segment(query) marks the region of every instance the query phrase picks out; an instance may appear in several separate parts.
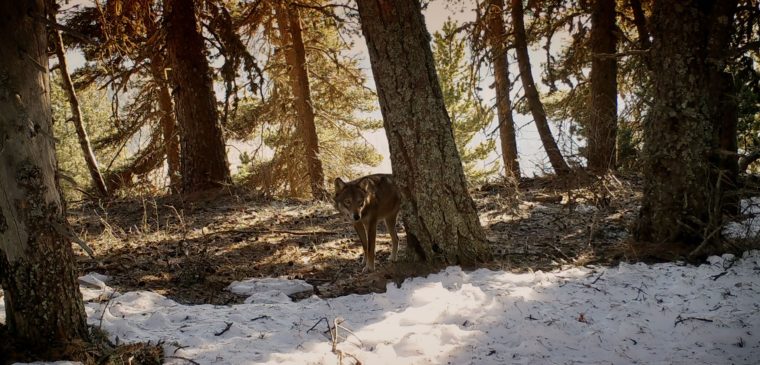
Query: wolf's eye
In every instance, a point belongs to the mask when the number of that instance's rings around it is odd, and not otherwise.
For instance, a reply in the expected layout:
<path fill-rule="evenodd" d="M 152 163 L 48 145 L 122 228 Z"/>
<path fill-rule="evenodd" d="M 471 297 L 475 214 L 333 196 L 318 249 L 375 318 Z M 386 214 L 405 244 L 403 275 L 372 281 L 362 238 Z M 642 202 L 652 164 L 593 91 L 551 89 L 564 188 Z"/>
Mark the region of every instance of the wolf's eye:
<path fill-rule="evenodd" d="M 351 205 L 351 199 L 346 199 L 344 202 L 344 204 L 348 206 L 349 205 Z"/>

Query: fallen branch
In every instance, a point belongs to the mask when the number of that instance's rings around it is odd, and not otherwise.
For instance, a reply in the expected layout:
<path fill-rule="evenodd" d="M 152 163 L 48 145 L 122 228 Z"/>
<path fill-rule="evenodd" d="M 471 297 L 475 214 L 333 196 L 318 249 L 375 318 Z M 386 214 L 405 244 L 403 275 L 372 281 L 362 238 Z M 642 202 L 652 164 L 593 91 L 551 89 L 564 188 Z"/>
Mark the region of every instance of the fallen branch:
<path fill-rule="evenodd" d="M 684 323 L 685 321 L 694 320 L 706 322 L 713 322 L 713 320 L 704 318 L 694 317 L 683 317 L 680 315 L 678 315 L 674 324 L 674 327 L 681 323 Z"/>
<path fill-rule="evenodd" d="M 267 319 L 271 318 L 271 317 L 267 315 L 264 315 L 257 317 L 250 320 L 251 322 L 256 321 L 262 319 Z"/>
<path fill-rule="evenodd" d="M 220 336 L 228 331 L 231 327 L 233 323 L 231 322 L 225 322 L 226 326 L 224 329 L 217 333 L 214 333 L 215 336 Z"/>
<path fill-rule="evenodd" d="M 363 341 L 351 331 L 345 327 L 340 325 L 345 321 L 341 318 L 335 318 L 333 327 L 330 332 L 331 336 L 332 348 L 332 352 L 338 356 L 339 360 L 339 364 L 343 365 L 342 364 L 344 355 L 348 356 L 352 358 L 356 361 L 355 365 L 361 365 L 361 361 L 354 355 L 343 351 L 337 348 L 338 343 L 340 339 L 338 331 L 339 327 L 340 328 L 357 338 L 360 342 L 360 346 L 363 346 Z"/>
<path fill-rule="evenodd" d="M 173 354 L 176 354 L 176 352 L 182 349 L 190 347 L 189 345 L 183 345 L 176 343 L 178 344 L 172 344 L 172 346 L 176 347 L 174 351 L 173 350 Z"/>
<path fill-rule="evenodd" d="M 95 259 L 95 256 L 93 251 L 85 242 L 75 235 L 67 228 L 60 224 L 56 222 L 50 222 L 51 226 L 60 234 L 65 237 L 75 242 L 87 253 L 90 258 Z"/>
<path fill-rule="evenodd" d="M 325 321 L 327 324 L 328 322 L 328 331 L 329 329 L 329 321 L 326 317 L 322 317 L 309 329 L 305 332 L 308 334 L 311 331 L 315 329 L 322 321 Z"/>
<path fill-rule="evenodd" d="M 116 293 L 116 292 L 117 291 L 112 288 L 110 289 L 112 290 L 100 316 L 98 328 L 102 330 L 102 326 L 104 315 L 108 307 Z"/>
<path fill-rule="evenodd" d="M 573 259 L 566 254 L 564 252 L 554 245 L 550 243 L 547 243 L 547 245 L 554 249 L 556 251 L 566 260 L 570 262 L 573 262 Z"/>
<path fill-rule="evenodd" d="M 267 234 L 280 234 L 303 235 L 315 235 L 322 234 L 326 235 L 335 234 L 335 232 L 329 231 L 299 231 L 287 230 L 273 229 L 253 228 L 248 229 L 233 229 L 226 231 L 229 232 L 239 233 L 246 234 L 250 233 Z M 222 233 L 221 231 L 217 233 Z"/>
<path fill-rule="evenodd" d="M 604 275 L 605 271 L 602 271 L 596 278 L 596 279 L 592 281 L 592 285 L 597 283 L 601 278 Z"/>

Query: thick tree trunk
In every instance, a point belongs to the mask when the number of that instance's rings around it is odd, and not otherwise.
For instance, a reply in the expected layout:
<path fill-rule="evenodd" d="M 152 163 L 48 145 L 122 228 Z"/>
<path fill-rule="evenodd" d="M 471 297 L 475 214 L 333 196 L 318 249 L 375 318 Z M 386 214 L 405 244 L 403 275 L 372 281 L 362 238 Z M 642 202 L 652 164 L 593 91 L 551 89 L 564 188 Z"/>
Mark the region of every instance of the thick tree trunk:
<path fill-rule="evenodd" d="M 589 114 L 587 157 L 589 170 L 601 173 L 615 169 L 616 161 L 617 111 L 617 59 L 608 55 L 616 53 L 616 47 L 615 0 L 596 0 L 593 5 L 591 20 L 592 24 L 591 37 L 592 58 L 591 75 L 591 98 Z"/>
<path fill-rule="evenodd" d="M 429 42 L 430 42 L 418 0 L 359 0 L 358 5 L 362 28 L 368 46 L 374 79 L 376 84 L 386 133 L 388 138 L 395 181 L 403 197 L 403 218 L 407 234 L 408 245 L 424 260 L 451 263 L 470 264 L 487 259 L 489 254 L 484 233 L 480 225 L 475 205 L 467 190 L 467 185 L 440 87 Z"/>
<path fill-rule="evenodd" d="M 299 12 L 297 8 L 290 6 L 285 2 L 275 7 L 276 15 L 281 37 L 286 50 L 285 55 L 289 70 L 289 78 L 299 121 L 299 128 L 300 135 L 304 145 L 304 158 L 306 162 L 313 198 L 321 200 L 327 199 L 328 195 L 324 183 L 324 175 L 321 161 L 319 155 L 319 146 L 315 123 L 315 117 L 311 101 L 309 81 Z"/>
<path fill-rule="evenodd" d="M 547 119 L 545 110 L 539 96 L 532 74 L 523 15 L 523 7 L 522 0 L 511 0 L 511 11 L 516 52 L 523 88 L 543 146 L 553 168 L 558 175 L 568 173 L 570 169 L 563 157 L 551 132 Z"/>
<path fill-rule="evenodd" d="M 59 63 L 58 67 L 61 77 L 64 91 L 65 91 L 70 105 L 72 116 L 72 121 L 75 127 L 79 143 L 82 150 L 84 159 L 91 177 L 93 185 L 100 195 L 104 197 L 108 195 L 108 191 L 104 180 L 99 168 L 97 160 L 91 146 L 89 138 L 82 119 L 81 109 L 77 95 L 68 71 L 64 46 L 60 30 L 52 31 L 56 55 Z"/>
<path fill-rule="evenodd" d="M 160 119 L 160 123 L 163 133 L 164 149 L 167 161 L 168 170 L 167 172 L 170 179 L 171 191 L 174 192 L 178 191 L 181 185 L 180 158 L 180 150 L 179 135 L 176 129 L 177 124 L 174 114 L 174 105 L 168 85 L 168 81 L 165 75 L 164 57 L 160 54 L 156 54 L 150 59 L 151 65 L 151 73 L 158 87 L 158 104 L 161 115 Z"/>
<path fill-rule="evenodd" d="M 732 17 L 719 12 L 721 1 L 682 1 L 659 1 L 655 3 L 652 26 L 652 60 L 654 89 L 654 104 L 644 126 L 644 194 L 636 234 L 639 239 L 656 242 L 684 242 L 697 244 L 718 239 L 721 223 L 722 187 L 718 186 L 715 177 L 719 175 L 714 155 L 718 152 L 720 130 L 719 105 L 724 96 L 716 96 L 713 75 L 723 71 L 729 37 L 718 37 L 711 24 L 717 21 L 731 22 Z"/>
<path fill-rule="evenodd" d="M 7 327 L 12 336 L 25 343 L 43 357 L 50 357 L 52 351 L 89 340 L 84 308 L 76 277 L 71 244 L 63 232 L 69 228 L 64 216 L 64 207 L 56 180 L 56 165 L 52 132 L 48 71 L 47 33 L 42 23 L 34 18 L 47 15 L 42 0 L 13 1 L 0 2 L 0 72 L 0 138 L 2 146 L 0 156 L 0 189 L 3 193 L 0 204 L 0 280 L 4 294 Z"/>
<path fill-rule="evenodd" d="M 186 193 L 220 187 L 230 182 L 230 175 L 222 130 L 219 120 L 212 84 L 211 73 L 204 51 L 204 41 L 199 31 L 195 14 L 195 4 L 193 0 L 164 0 L 165 26 L 168 58 L 173 82 L 176 105 L 176 117 L 180 128 L 182 185 L 182 191 Z"/>
<path fill-rule="evenodd" d="M 520 178 L 520 170 L 511 101 L 509 92 L 511 88 L 509 76 L 507 53 L 505 45 L 506 39 L 506 33 L 503 15 L 504 8 L 504 0 L 489 0 L 486 11 L 487 23 L 487 36 L 491 52 L 492 64 L 495 80 L 498 118 L 499 122 L 500 141 L 502 153 L 502 158 L 506 174 L 516 178 Z"/>

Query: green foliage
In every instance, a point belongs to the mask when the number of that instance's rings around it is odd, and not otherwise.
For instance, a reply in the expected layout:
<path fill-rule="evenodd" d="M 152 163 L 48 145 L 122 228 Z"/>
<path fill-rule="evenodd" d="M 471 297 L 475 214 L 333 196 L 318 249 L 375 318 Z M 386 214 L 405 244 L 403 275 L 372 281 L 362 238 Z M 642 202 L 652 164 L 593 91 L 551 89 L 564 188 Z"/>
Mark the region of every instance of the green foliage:
<path fill-rule="evenodd" d="M 336 177 L 354 178 L 364 173 L 368 167 L 377 166 L 383 159 L 365 139 L 361 133 L 382 128 L 382 122 L 367 116 L 376 110 L 376 95 L 364 86 L 366 81 L 356 59 L 347 56 L 351 46 L 342 40 L 335 23 L 327 20 L 321 12 L 302 9 L 301 14 L 312 103 L 325 178 L 330 181 Z M 269 35 L 268 44 L 275 46 L 269 59 L 264 68 L 269 83 L 265 87 L 266 99 L 250 96 L 241 99 L 228 127 L 237 139 L 260 142 L 263 153 L 245 154 L 241 159 L 242 164 L 235 180 L 270 195 L 283 195 L 297 197 L 310 196 L 310 190 L 302 142 L 298 131 L 299 125 L 287 72 L 288 68 L 276 29 L 269 29 L 265 33 Z"/>
<path fill-rule="evenodd" d="M 449 19 L 444 24 L 442 30 L 434 34 L 432 48 L 444 100 L 452 125 L 455 141 L 469 182 L 473 184 L 481 183 L 490 176 L 498 172 L 498 165 L 494 163 L 484 167 L 480 166 L 490 153 L 495 152 L 495 139 L 489 139 L 479 142 L 474 140 L 477 134 L 488 126 L 494 118 L 494 113 L 482 103 L 476 94 L 476 89 L 481 80 L 471 65 L 466 61 L 465 40 L 457 32 L 457 23 Z"/>
<path fill-rule="evenodd" d="M 70 120 L 72 114 L 68 99 L 62 87 L 60 78 L 56 71 L 51 74 L 51 101 L 54 129 L 56 155 L 63 193 L 67 200 L 82 198 L 82 191 L 92 191 L 92 182 L 76 132 L 75 126 Z M 83 122 L 88 133 L 91 141 L 102 138 L 114 132 L 110 121 L 111 111 L 110 103 L 105 91 L 92 87 L 82 90 L 76 90 L 82 113 Z M 105 172 L 109 164 L 114 161 L 112 168 L 117 166 L 126 159 L 126 151 L 119 152 L 116 147 L 109 147 L 93 151 L 100 165 L 101 172 Z"/>

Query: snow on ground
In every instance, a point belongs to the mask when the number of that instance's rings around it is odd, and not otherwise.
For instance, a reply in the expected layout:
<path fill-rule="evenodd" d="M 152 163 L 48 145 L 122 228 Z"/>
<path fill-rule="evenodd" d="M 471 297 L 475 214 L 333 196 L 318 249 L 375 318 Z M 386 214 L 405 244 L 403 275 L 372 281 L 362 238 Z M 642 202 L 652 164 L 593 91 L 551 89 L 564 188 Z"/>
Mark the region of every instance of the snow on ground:
<path fill-rule="evenodd" d="M 754 198 L 742 200 L 740 205 L 741 209 L 740 212 L 742 216 L 746 217 L 742 222 L 730 222 L 725 225 L 723 229 L 723 234 L 728 237 L 733 238 L 756 238 L 760 239 L 760 197 L 752 197 Z"/>
<path fill-rule="evenodd" d="M 304 293 L 310 294 L 314 290 L 313 286 L 302 280 L 295 279 L 291 280 L 283 278 L 255 278 L 242 281 L 235 281 L 226 288 L 235 294 L 249 296 L 245 301 L 246 304 L 255 303 L 264 303 L 271 304 L 292 302 L 288 295 Z"/>
<path fill-rule="evenodd" d="M 386 293 L 322 299 L 315 296 L 298 302 L 283 299 L 275 304 L 260 301 L 232 306 L 182 305 L 150 291 L 130 292 L 121 295 L 99 284 L 104 278 L 91 274 L 79 282 L 90 282 L 91 298 L 110 296 L 110 301 L 86 303 L 89 323 L 102 326 L 116 342 L 163 341 L 168 364 L 187 364 L 187 358 L 202 364 L 340 364 L 338 357 L 333 351 L 327 324 L 339 320 L 337 351 L 344 354 L 343 364 L 353 364 L 352 355 L 364 364 L 707 364 L 757 364 L 760 357 L 760 251 L 752 251 L 737 259 L 730 255 L 710 258 L 708 263 L 698 267 L 676 264 L 622 264 L 617 267 L 572 268 L 559 271 L 518 274 L 482 269 L 467 273 L 454 266 L 428 277 L 408 279 L 399 287 L 389 283 Z M 279 279 L 273 287 L 291 290 Z M 268 286 L 263 293 L 277 291 Z"/>

